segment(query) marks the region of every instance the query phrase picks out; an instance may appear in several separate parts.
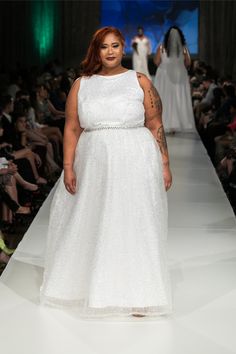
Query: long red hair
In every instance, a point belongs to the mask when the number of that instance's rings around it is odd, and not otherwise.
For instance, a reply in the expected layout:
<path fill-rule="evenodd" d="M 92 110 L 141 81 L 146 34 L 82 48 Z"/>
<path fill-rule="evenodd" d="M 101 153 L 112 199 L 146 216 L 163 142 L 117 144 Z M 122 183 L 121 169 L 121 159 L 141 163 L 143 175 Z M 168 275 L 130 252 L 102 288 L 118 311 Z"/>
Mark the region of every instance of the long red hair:
<path fill-rule="evenodd" d="M 81 66 L 81 73 L 79 73 L 83 76 L 91 76 L 95 74 L 101 70 L 102 66 L 102 64 L 100 56 L 100 49 L 101 45 L 103 42 L 106 35 L 112 33 L 118 38 L 124 48 L 125 40 L 120 30 L 114 27 L 103 27 L 95 32 L 90 43 L 85 59 L 82 61 Z"/>

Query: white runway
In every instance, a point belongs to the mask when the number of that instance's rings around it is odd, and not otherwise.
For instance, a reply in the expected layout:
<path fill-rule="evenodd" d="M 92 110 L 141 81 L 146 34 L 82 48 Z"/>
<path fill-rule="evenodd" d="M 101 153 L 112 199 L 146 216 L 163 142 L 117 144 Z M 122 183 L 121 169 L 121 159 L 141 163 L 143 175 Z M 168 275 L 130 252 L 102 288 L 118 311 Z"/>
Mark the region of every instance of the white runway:
<path fill-rule="evenodd" d="M 236 352 L 236 225 L 234 215 L 210 161 L 199 139 L 194 134 L 178 135 L 168 138 L 168 142 L 174 183 L 171 191 L 168 192 L 169 202 L 169 227 L 168 252 L 174 303 L 174 314 L 170 317 L 160 317 L 156 319 L 144 318 L 88 320 L 79 318 L 75 312 L 39 307 L 38 302 L 39 287 L 42 280 L 42 260 L 45 237 L 44 226 L 48 217 L 48 208 L 40 211 L 0 278 L 0 352 L 6 354 L 159 354 L 231 354 Z"/>

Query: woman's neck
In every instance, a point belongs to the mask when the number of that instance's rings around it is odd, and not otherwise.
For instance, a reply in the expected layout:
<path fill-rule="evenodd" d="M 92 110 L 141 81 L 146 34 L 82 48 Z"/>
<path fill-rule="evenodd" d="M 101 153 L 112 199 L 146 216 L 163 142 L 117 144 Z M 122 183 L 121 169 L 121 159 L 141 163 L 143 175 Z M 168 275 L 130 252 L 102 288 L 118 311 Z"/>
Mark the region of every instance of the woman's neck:
<path fill-rule="evenodd" d="M 120 66 L 113 68 L 105 68 L 104 66 L 98 74 L 101 75 L 107 75 L 107 76 L 111 75 L 115 75 L 126 71 L 126 69 L 120 65 Z"/>

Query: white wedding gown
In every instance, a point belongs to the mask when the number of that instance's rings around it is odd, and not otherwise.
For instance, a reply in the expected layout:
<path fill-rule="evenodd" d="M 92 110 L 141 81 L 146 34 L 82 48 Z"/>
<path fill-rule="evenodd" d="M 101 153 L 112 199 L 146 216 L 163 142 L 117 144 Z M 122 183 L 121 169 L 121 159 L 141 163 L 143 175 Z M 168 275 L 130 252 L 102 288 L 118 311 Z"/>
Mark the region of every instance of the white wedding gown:
<path fill-rule="evenodd" d="M 158 145 L 150 131 L 144 125 L 143 92 L 138 83 L 136 72 L 130 70 L 126 72 L 111 76 L 94 75 L 89 78 L 82 78 L 78 95 L 78 109 L 80 124 L 85 129 L 80 136 L 76 149 L 74 167 L 77 178 L 77 191 L 75 195 L 69 194 L 64 187 L 62 174 L 57 184 L 51 205 L 46 248 L 43 283 L 40 288 L 40 301 L 42 305 L 65 307 L 76 307 L 81 315 L 89 316 L 120 315 L 129 315 L 134 312 L 149 315 L 167 314 L 172 312 L 171 292 L 166 257 L 167 219 L 167 199 L 163 181 L 161 156 Z"/>
<path fill-rule="evenodd" d="M 132 58 L 132 65 L 133 69 L 137 72 L 138 72 L 145 74 L 151 81 L 151 78 L 148 67 L 148 58 L 150 47 L 150 43 L 147 37 L 139 38 L 141 37 L 136 36 L 132 41 L 132 43 L 136 43 L 137 45 L 137 53 L 134 49 L 133 51 Z"/>
<path fill-rule="evenodd" d="M 165 50 L 161 50 L 161 62 L 157 69 L 154 80 L 154 84 L 162 100 L 163 112 L 162 116 L 165 132 L 169 132 L 173 131 L 180 132 L 190 132 L 195 131 L 195 125 L 192 106 L 189 78 L 184 62 L 184 57 L 182 53 L 177 57 L 168 57 Z"/>

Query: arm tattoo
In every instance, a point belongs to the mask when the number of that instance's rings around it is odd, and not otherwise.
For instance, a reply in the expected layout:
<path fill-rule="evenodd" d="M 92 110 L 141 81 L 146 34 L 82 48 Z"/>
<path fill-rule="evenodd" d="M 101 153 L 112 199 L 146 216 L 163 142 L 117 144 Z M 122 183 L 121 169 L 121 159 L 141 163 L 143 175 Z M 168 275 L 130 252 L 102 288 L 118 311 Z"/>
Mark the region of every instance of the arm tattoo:
<path fill-rule="evenodd" d="M 150 81 L 150 85 L 148 89 L 149 90 L 147 90 L 151 105 L 151 109 L 152 108 L 156 109 L 156 113 L 158 116 L 161 115 L 162 111 L 162 103 L 159 95 L 156 89 L 152 83 Z M 137 76 L 140 81 L 142 79 L 142 75 L 138 72 L 137 71 Z"/>
<path fill-rule="evenodd" d="M 164 128 L 162 122 L 162 104 L 161 99 L 155 87 L 151 84 L 147 89 L 147 95 L 149 102 L 149 110 L 148 108 L 146 112 L 147 126 L 152 132 L 160 148 L 160 151 L 163 157 L 163 164 L 168 166 L 169 162 L 167 143 L 165 135 Z M 154 124 L 151 123 L 154 121 Z"/>
<path fill-rule="evenodd" d="M 160 97 L 156 89 L 152 84 L 148 90 L 149 97 L 150 99 L 151 107 L 156 109 L 157 114 L 160 115 L 162 112 L 162 105 Z"/>
<path fill-rule="evenodd" d="M 157 133 L 156 139 L 160 147 L 161 153 L 166 155 L 168 154 L 167 151 L 167 144 L 165 135 L 163 125 L 162 125 L 158 128 Z"/>

